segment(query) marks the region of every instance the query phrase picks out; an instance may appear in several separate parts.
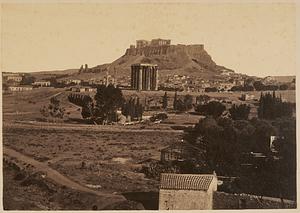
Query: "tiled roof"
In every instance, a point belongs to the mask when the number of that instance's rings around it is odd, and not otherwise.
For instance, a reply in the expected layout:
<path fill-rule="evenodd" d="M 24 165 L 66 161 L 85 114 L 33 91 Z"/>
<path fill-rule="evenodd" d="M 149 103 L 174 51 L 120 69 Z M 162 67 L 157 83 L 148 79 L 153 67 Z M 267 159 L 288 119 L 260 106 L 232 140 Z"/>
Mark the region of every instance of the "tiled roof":
<path fill-rule="evenodd" d="M 161 176 L 160 185 L 160 189 L 165 189 L 186 190 L 202 190 L 207 191 L 213 179 L 214 175 L 207 174 L 203 175 L 197 174 L 178 174 L 166 173 L 162 173 Z"/>

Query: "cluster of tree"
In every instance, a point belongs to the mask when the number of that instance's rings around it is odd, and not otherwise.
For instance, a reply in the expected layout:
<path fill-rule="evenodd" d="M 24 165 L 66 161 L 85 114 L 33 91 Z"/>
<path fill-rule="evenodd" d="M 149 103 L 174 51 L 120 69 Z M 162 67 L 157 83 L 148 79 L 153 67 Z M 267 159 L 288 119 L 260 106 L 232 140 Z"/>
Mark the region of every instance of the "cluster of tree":
<path fill-rule="evenodd" d="M 94 105 L 93 100 L 90 96 L 86 95 L 78 94 L 73 94 L 73 93 L 68 96 L 68 100 L 72 103 L 81 107 L 82 107 L 82 109 L 81 114 L 83 118 L 89 118 L 93 117 Z"/>
<path fill-rule="evenodd" d="M 139 97 L 131 97 L 130 99 L 123 104 L 122 109 L 122 114 L 127 117 L 130 116 L 131 120 L 141 120 L 144 110 L 143 106 L 140 102 L 140 101 Z"/>
<path fill-rule="evenodd" d="M 64 118 L 64 114 L 65 110 L 64 108 L 60 106 L 60 102 L 56 97 L 52 97 L 50 100 L 50 104 L 47 106 L 43 106 L 40 110 L 41 114 L 46 118 L 52 118 L 55 122 L 58 119 L 62 119 Z"/>
<path fill-rule="evenodd" d="M 295 109 L 295 104 L 288 102 L 283 102 L 281 96 L 277 97 L 276 98 L 275 91 L 273 91 L 273 94 L 269 93 L 264 93 L 266 94 L 261 93 L 258 110 L 258 117 L 262 119 L 274 119 L 282 117 L 290 117 L 292 116 Z"/>
<path fill-rule="evenodd" d="M 204 119 L 201 119 L 194 129 L 185 136 L 188 141 L 199 148 L 205 150 L 205 159 L 211 169 L 221 174 L 233 174 L 240 164 L 240 160 L 243 152 L 257 151 L 258 152 L 268 152 L 270 136 L 275 134 L 275 129 L 272 125 L 265 121 L 254 119 L 249 121 L 243 120 L 237 120 L 235 121 L 229 118 L 220 117 L 218 118 L 213 118 L 209 116 Z"/>
<path fill-rule="evenodd" d="M 256 91 L 266 91 L 283 90 L 287 90 L 292 88 L 287 84 L 282 84 L 278 85 L 272 84 L 266 85 L 264 84 L 260 81 L 255 81 L 253 84 L 254 87 Z"/>
<path fill-rule="evenodd" d="M 50 78 L 46 78 L 42 80 L 49 81 L 52 87 L 59 88 L 63 88 L 67 85 L 62 82 L 57 81 L 57 77 L 48 77 Z"/>
<path fill-rule="evenodd" d="M 254 87 L 252 85 L 244 84 L 246 85 L 241 86 L 243 85 L 235 86 L 234 86 L 229 90 L 232 91 L 254 91 Z"/>
<path fill-rule="evenodd" d="M 116 113 L 117 109 L 118 109 L 122 107 L 124 102 L 125 102 L 122 92 L 119 88 L 114 87 L 114 85 L 110 84 L 108 86 L 102 85 L 97 86 L 97 90 L 96 94 L 94 98 L 96 103 L 95 106 L 95 116 L 107 122 L 113 121 L 117 121 L 117 117 Z"/>
<path fill-rule="evenodd" d="M 250 106 L 250 105 L 245 104 L 237 105 L 233 104 L 231 108 L 229 110 L 231 117 L 234 120 L 247 120 L 250 112 L 251 107 Z"/>
<path fill-rule="evenodd" d="M 216 118 L 222 115 L 222 114 L 226 109 L 225 105 L 217 101 L 210 101 L 210 102 L 203 104 L 199 104 L 195 106 L 195 111 L 203 115 L 207 116 L 211 116 L 215 118 Z"/>
<path fill-rule="evenodd" d="M 277 167 L 275 171 L 279 171 L 274 175 L 279 181 L 279 189 L 282 193 L 282 196 L 291 199 L 296 200 L 296 195 L 295 191 L 297 187 L 296 175 L 297 163 L 296 134 L 296 120 L 287 118 L 283 119 L 282 118 L 277 120 L 273 121 L 273 125 L 277 127 L 279 135 L 278 139 L 274 141 L 275 148 L 278 152 L 278 154 L 281 158 Z M 285 175 L 288 173 L 290 175 Z"/>
<path fill-rule="evenodd" d="M 173 104 L 173 109 L 176 111 L 182 112 L 187 111 L 193 108 L 193 97 L 190 95 L 185 95 L 182 100 L 182 98 L 178 98 L 177 94 L 177 90 L 175 93 Z"/>
<path fill-rule="evenodd" d="M 193 130 L 189 132 L 185 135 L 185 139 L 194 146 L 200 149 L 205 153 L 203 158 L 198 161 L 205 161 L 209 171 L 216 171 L 217 175 L 239 176 L 244 184 L 239 185 L 235 192 L 237 193 L 244 192 L 270 196 L 295 198 L 296 178 L 296 127 L 295 119 L 289 119 L 285 120 L 279 119 L 275 121 L 271 122 L 254 118 L 250 120 L 233 120 L 229 118 L 220 117 L 217 119 L 208 116 L 207 118 L 200 120 Z M 259 152 L 264 154 L 268 160 L 255 161 L 256 166 L 249 173 L 245 174 L 243 170 L 241 170 L 244 159 L 244 153 L 249 153 L 252 152 Z M 278 135 L 282 136 L 276 145 L 280 156 L 280 160 L 274 160 L 270 149 L 270 135 Z M 257 187 L 257 184 L 261 184 L 263 187 Z"/>
<path fill-rule="evenodd" d="M 98 85 L 96 95 L 94 96 L 94 100 L 90 97 L 86 95 L 73 94 L 68 97 L 70 102 L 82 107 L 82 117 L 91 119 L 95 123 L 99 124 L 100 123 L 104 123 L 117 121 L 118 117 L 117 114 L 117 110 L 121 108 L 125 101 L 123 97 L 122 91 L 118 88 L 116 88 L 111 84 L 107 86 L 103 85 Z"/>
<path fill-rule="evenodd" d="M 93 100 L 90 96 L 81 94 L 77 94 L 71 93 L 68 97 L 69 102 L 70 102 L 76 105 L 83 107 L 88 103 L 91 102 L 93 102 Z"/>

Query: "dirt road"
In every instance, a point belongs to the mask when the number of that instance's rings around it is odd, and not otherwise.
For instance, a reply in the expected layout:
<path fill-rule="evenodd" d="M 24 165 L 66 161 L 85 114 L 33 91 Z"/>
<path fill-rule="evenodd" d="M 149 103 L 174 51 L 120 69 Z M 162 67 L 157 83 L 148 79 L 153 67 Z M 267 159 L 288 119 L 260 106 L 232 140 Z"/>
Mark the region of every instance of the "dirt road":
<path fill-rule="evenodd" d="M 126 200 L 123 196 L 119 195 L 115 195 L 104 193 L 97 191 L 95 191 L 91 189 L 77 183 L 68 178 L 55 170 L 51 168 L 45 163 L 40 162 L 33 159 L 14 150 L 10 148 L 4 146 L 3 149 L 3 154 L 15 158 L 20 161 L 24 162 L 33 166 L 38 171 L 42 172 L 47 175 L 45 176 L 58 184 L 65 186 L 72 189 L 84 192 L 93 194 L 99 197 L 99 201 L 101 201 L 102 206 L 98 206 L 99 209 L 103 209 L 105 206 L 118 202 Z"/>
<path fill-rule="evenodd" d="M 23 121 L 21 122 L 3 122 L 3 127 L 6 128 L 19 128 L 40 129 L 44 129 L 65 130 L 79 130 L 94 131 L 99 132 L 97 131 L 104 132 L 106 131 L 111 132 L 135 132 L 139 133 L 146 132 L 155 132 L 160 131 L 158 132 L 175 133 L 182 133 L 185 131 L 181 130 L 177 130 L 169 129 L 166 127 L 162 128 L 162 126 L 158 127 L 155 126 L 151 127 L 146 127 L 149 129 L 141 129 L 137 127 L 133 126 L 128 126 L 106 125 L 89 125 L 77 124 L 55 123 L 50 123 L 30 121 Z"/>

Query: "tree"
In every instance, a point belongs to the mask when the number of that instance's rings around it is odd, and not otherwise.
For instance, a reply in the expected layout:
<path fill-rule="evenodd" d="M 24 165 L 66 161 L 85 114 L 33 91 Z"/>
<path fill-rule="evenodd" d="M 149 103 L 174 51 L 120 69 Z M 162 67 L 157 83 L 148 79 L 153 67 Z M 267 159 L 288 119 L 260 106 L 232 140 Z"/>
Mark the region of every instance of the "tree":
<path fill-rule="evenodd" d="M 189 110 L 193 108 L 193 97 L 192 96 L 187 94 L 187 95 L 184 96 L 184 100 L 183 100 L 185 111 Z"/>
<path fill-rule="evenodd" d="M 264 119 L 274 119 L 282 117 L 290 117 L 292 116 L 295 109 L 295 104 L 287 102 L 283 102 L 280 95 L 280 97 L 277 97 L 274 90 L 273 93 L 267 93 L 265 94 L 261 93 L 258 110 L 258 117 Z"/>
<path fill-rule="evenodd" d="M 176 110 L 177 110 L 177 91 L 175 91 L 174 99 L 173 104 L 173 109 Z"/>
<path fill-rule="evenodd" d="M 254 87 L 256 91 L 263 91 L 265 88 L 264 89 L 265 85 L 260 81 L 255 81 L 253 84 Z"/>
<path fill-rule="evenodd" d="M 279 157 L 280 157 L 279 161 L 279 165 L 277 169 L 277 175 L 278 181 L 277 186 L 279 186 L 280 192 L 280 197 L 287 197 L 290 199 L 296 199 L 296 166 L 297 160 L 296 155 L 297 157 L 296 140 L 296 119 L 281 119 L 283 118 L 275 120 L 274 124 L 278 129 L 279 135 L 278 139 L 274 141 L 275 148 L 278 152 Z M 290 175 L 286 175 L 287 172 Z"/>
<path fill-rule="evenodd" d="M 96 103 L 94 112 L 96 117 L 102 121 L 110 122 L 111 121 L 115 120 L 116 116 L 116 112 L 118 108 L 121 108 L 124 102 L 124 99 L 121 90 L 118 88 L 116 88 L 111 84 L 106 87 L 105 85 L 101 85 L 97 88 L 97 92 L 94 98 Z"/>
<path fill-rule="evenodd" d="M 278 134 L 277 133 L 276 128 L 269 123 L 269 122 L 265 120 L 261 120 L 254 118 L 249 122 L 255 127 L 255 130 L 253 134 L 254 140 L 253 138 L 254 141 L 252 149 L 257 152 L 260 152 L 268 154 L 270 149 L 269 150 L 270 144 L 270 136 Z"/>
<path fill-rule="evenodd" d="M 45 117 L 49 117 L 54 118 L 54 121 L 56 121 L 56 119 L 63 119 L 65 110 L 64 108 L 60 106 L 60 102 L 56 97 L 52 97 L 50 100 L 50 105 L 49 103 L 48 107 L 44 106 L 40 109 L 41 114 Z"/>
<path fill-rule="evenodd" d="M 165 110 L 166 110 L 168 106 L 168 100 L 167 93 L 166 91 L 163 97 L 162 103 L 164 111 Z"/>
<path fill-rule="evenodd" d="M 216 118 L 222 115 L 226 108 L 223 104 L 217 101 L 212 101 L 207 104 L 203 105 L 197 105 L 195 109 L 195 111 L 200 113 L 204 115 L 209 115 L 214 117 L 215 118 Z"/>
<path fill-rule="evenodd" d="M 182 99 L 178 99 L 176 102 L 176 110 L 180 112 L 184 112 L 186 109 L 186 107 Z"/>
<path fill-rule="evenodd" d="M 237 135 L 237 130 L 234 128 L 232 119 L 224 118 L 217 120 L 211 117 L 207 117 L 204 119 L 200 119 L 199 123 L 195 125 L 194 130 L 189 133 L 185 138 L 189 140 L 187 141 L 197 147 L 199 151 L 202 150 L 203 155 L 203 159 L 211 172 L 215 170 L 219 175 L 232 175 L 234 171 L 237 167 L 239 163 L 240 156 L 242 152 Z"/>
<path fill-rule="evenodd" d="M 122 107 L 122 114 L 127 117 L 130 116 L 130 119 L 135 120 L 133 119 L 140 120 L 141 120 L 144 111 L 144 107 L 143 106 L 140 102 L 140 101 L 139 97 L 132 97 L 127 101 L 125 101 Z"/>
<path fill-rule="evenodd" d="M 286 90 L 290 87 L 286 84 L 283 84 L 279 86 L 279 90 Z"/>
<path fill-rule="evenodd" d="M 243 104 L 239 105 L 237 105 L 233 104 L 231 108 L 229 110 L 230 114 L 232 119 L 237 120 L 247 120 L 250 112 L 250 105 Z"/>

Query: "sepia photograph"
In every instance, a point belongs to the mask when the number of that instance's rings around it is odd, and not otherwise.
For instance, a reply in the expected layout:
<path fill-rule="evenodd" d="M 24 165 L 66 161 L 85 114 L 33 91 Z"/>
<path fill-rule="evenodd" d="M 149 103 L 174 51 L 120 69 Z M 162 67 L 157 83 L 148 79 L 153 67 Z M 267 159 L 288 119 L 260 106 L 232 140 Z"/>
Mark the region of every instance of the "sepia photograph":
<path fill-rule="evenodd" d="M 2 125 L 1 129 L 2 143 L 2 210 L 42 211 L 69 210 L 97 211 L 114 210 L 231 210 L 254 209 L 297 209 L 296 83 L 297 61 L 297 1 L 150 1 L 25 1 L 1 1 L 1 35 Z"/>

